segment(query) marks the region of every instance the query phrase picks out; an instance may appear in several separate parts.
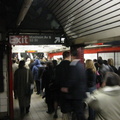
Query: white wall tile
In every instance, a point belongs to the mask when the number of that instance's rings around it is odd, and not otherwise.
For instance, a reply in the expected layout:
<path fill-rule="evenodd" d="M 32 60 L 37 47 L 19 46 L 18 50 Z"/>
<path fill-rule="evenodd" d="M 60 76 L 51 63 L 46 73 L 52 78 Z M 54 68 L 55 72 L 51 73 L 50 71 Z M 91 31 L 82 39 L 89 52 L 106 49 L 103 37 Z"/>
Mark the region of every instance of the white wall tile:
<path fill-rule="evenodd" d="M 6 105 L 4 106 L 0 106 L 0 112 L 6 112 L 8 110 Z"/>
<path fill-rule="evenodd" d="M 7 106 L 7 99 L 1 99 L 0 101 L 0 105 L 3 106 Z"/>

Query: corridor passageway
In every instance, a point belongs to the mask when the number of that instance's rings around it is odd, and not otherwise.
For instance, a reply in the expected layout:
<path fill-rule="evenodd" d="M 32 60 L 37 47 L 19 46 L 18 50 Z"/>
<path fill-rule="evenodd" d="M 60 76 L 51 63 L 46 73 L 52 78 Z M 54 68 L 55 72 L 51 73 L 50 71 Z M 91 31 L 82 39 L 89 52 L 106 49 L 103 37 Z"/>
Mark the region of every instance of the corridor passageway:
<path fill-rule="evenodd" d="M 31 104 L 30 112 L 26 115 L 25 116 L 23 120 L 62 120 L 61 117 L 62 119 L 62 115 L 59 108 L 58 111 L 58 118 L 56 119 L 53 118 L 54 113 L 52 114 L 50 114 L 46 113 L 47 109 L 46 102 L 45 104 L 45 99 L 42 99 L 42 96 L 38 95 L 36 95 L 35 91 L 32 95 Z M 14 117 L 15 119 L 13 120 L 21 120 L 20 118 L 19 109 L 18 100 L 16 99 L 14 99 Z"/>

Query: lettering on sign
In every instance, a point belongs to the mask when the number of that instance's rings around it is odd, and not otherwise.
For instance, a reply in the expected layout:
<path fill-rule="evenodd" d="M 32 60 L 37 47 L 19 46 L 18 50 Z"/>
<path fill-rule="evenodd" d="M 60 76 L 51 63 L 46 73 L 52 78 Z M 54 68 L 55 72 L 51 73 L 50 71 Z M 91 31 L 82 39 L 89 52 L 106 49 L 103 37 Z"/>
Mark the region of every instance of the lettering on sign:
<path fill-rule="evenodd" d="M 11 44 L 14 45 L 28 45 L 29 43 L 29 37 L 27 36 L 10 36 L 9 39 Z"/>
<path fill-rule="evenodd" d="M 65 38 L 62 38 L 58 36 L 50 35 L 52 36 L 48 35 L 43 35 L 37 36 L 33 35 L 27 36 L 29 35 L 12 35 L 14 36 L 9 36 L 9 40 L 12 45 L 31 45 L 46 44 L 63 44 L 65 40 Z"/>

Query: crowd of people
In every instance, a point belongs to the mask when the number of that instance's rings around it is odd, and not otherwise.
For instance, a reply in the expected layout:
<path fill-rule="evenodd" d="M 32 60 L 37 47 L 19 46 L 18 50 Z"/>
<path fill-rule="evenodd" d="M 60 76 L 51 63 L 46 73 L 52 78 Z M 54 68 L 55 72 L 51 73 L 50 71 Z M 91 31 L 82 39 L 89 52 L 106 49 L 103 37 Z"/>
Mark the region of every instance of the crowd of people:
<path fill-rule="evenodd" d="M 42 98 L 44 98 L 47 105 L 46 113 L 50 114 L 54 113 L 54 118 L 58 118 L 57 110 L 59 106 L 62 113 L 62 120 L 115 120 L 120 120 L 120 110 L 119 112 L 120 104 L 119 100 L 120 98 L 120 77 L 119 71 L 114 65 L 113 59 L 111 58 L 107 60 L 103 60 L 102 57 L 98 57 L 98 59 L 93 59 L 95 60 L 87 59 L 83 64 L 78 57 L 78 50 L 72 50 L 71 52 L 67 51 L 63 52 L 63 60 L 58 64 L 57 60 L 42 61 L 38 58 L 34 60 L 27 60 L 25 65 L 25 60 L 20 60 L 19 65 L 15 65 L 15 60 L 13 60 L 13 65 L 14 87 L 14 95 L 15 99 L 18 98 L 20 107 L 21 116 L 24 116 L 24 114 L 29 112 L 31 95 L 34 89 L 36 89 L 36 95 L 42 95 Z M 88 115 L 85 114 L 85 109 L 88 105 Z"/>

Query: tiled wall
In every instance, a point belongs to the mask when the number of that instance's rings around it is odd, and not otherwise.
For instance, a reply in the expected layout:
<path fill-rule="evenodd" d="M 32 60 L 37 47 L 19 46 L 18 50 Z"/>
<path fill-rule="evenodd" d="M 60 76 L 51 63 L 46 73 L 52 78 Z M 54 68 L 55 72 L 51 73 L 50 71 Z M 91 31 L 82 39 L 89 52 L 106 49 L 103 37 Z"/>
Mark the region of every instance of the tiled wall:
<path fill-rule="evenodd" d="M 4 92 L 2 93 L 0 93 L 0 113 L 4 113 L 2 112 L 6 113 L 5 112 L 7 113 L 8 109 L 8 103 L 7 90 L 7 85 L 8 87 L 7 83 L 7 79 L 8 81 L 7 76 L 7 64 L 6 59 L 7 61 L 7 56 L 4 56 L 3 65 L 3 70 L 4 74 L 3 72 L 4 76 L 4 84 L 5 88 L 4 86 Z"/>
<path fill-rule="evenodd" d="M 98 56 L 100 56 L 104 59 L 102 60 L 108 60 L 109 58 L 113 58 L 115 67 L 118 69 L 119 66 L 120 68 L 120 52 L 107 52 L 103 53 L 98 53 Z M 93 54 L 84 54 L 84 56 L 85 60 L 89 59 L 93 59 L 91 60 L 96 59 L 97 59 L 97 53 Z"/>
<path fill-rule="evenodd" d="M 93 53 L 95 54 L 84 54 L 84 58 L 85 60 L 90 59 L 92 60 L 97 59 L 97 53 Z"/>
<path fill-rule="evenodd" d="M 115 58 L 115 64 L 118 69 L 120 66 L 120 52 L 116 52 L 115 55 L 116 60 Z"/>
<path fill-rule="evenodd" d="M 99 53 L 98 55 L 102 57 L 104 60 L 108 60 L 109 58 L 113 58 L 115 67 L 118 69 L 118 68 L 120 64 L 120 59 L 119 61 L 120 57 L 120 52 L 110 52 L 106 53 Z"/>

